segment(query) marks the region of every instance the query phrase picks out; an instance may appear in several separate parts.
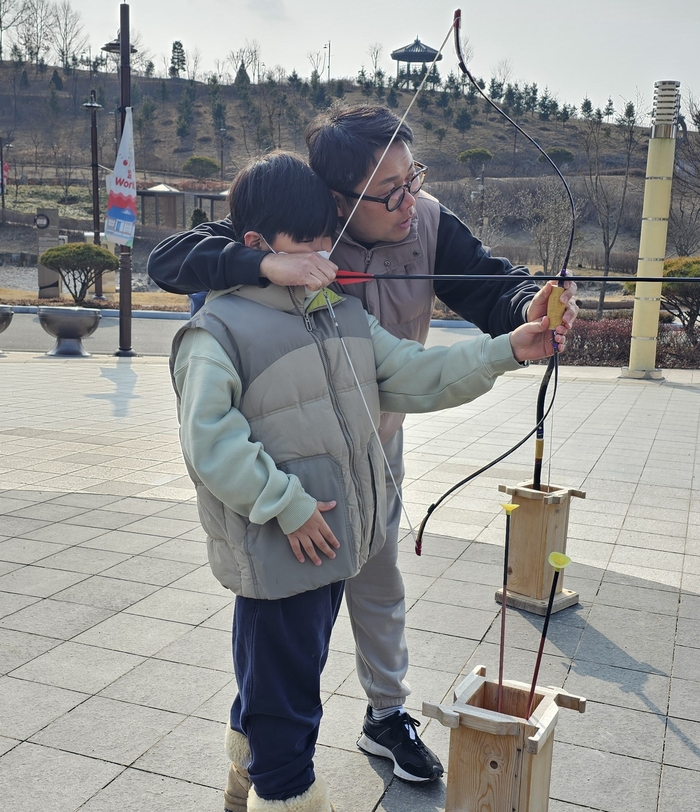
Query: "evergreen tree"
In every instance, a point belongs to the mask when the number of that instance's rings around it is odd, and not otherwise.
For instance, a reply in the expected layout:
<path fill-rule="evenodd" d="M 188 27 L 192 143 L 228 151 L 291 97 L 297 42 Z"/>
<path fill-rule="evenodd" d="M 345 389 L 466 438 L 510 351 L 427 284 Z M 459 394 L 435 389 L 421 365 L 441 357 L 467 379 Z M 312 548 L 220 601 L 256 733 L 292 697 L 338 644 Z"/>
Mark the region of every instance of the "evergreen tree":
<path fill-rule="evenodd" d="M 49 82 L 49 86 L 55 91 L 59 91 L 63 89 L 63 82 L 58 72 L 55 68 Z"/>
<path fill-rule="evenodd" d="M 454 126 L 462 136 L 472 127 L 472 117 L 466 108 L 462 108 L 457 114 L 454 119 Z"/>
<path fill-rule="evenodd" d="M 593 110 L 592 104 L 590 99 L 586 96 L 583 100 L 581 104 L 581 115 L 585 120 L 589 120 L 592 118 Z"/>
<path fill-rule="evenodd" d="M 392 86 L 387 95 L 386 100 L 387 106 L 393 109 L 398 108 L 398 97 L 395 90 Z"/>
<path fill-rule="evenodd" d="M 179 78 L 180 73 L 186 69 L 186 57 L 184 48 L 181 41 L 175 41 L 172 45 L 171 58 L 169 70 L 169 76 L 172 78 Z"/>
<path fill-rule="evenodd" d="M 244 92 L 248 90 L 251 84 L 250 78 L 246 70 L 244 62 L 241 61 L 234 80 L 234 85 L 238 91 Z M 292 75 L 290 75 L 290 81 L 292 76 L 296 76 L 296 71 L 293 71 Z"/>
<path fill-rule="evenodd" d="M 603 114 L 608 121 L 610 121 L 610 119 L 614 114 L 615 111 L 612 99 L 610 96 L 603 111 Z"/>

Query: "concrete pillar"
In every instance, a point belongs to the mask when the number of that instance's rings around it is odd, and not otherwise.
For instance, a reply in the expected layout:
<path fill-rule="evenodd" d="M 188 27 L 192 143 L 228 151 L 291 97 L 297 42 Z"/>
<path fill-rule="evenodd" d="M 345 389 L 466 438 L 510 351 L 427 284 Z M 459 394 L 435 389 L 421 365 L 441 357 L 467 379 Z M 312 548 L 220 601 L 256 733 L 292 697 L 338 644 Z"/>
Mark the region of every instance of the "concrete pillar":
<path fill-rule="evenodd" d="M 675 153 L 675 143 L 680 103 L 680 81 L 660 81 L 655 84 L 654 109 L 649 145 L 637 274 L 637 278 L 663 275 Z M 622 377 L 642 379 L 662 379 L 662 373 L 655 365 L 662 283 L 637 283 L 635 293 L 629 366 L 623 369 Z"/>

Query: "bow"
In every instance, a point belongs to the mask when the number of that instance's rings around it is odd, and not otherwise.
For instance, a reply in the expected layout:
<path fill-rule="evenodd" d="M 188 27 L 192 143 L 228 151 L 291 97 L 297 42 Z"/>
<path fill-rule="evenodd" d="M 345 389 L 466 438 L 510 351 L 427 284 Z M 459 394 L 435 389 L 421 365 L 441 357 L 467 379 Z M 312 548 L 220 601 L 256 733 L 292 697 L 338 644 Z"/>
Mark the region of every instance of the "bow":
<path fill-rule="evenodd" d="M 542 380 L 537 401 L 536 425 L 528 434 L 512 447 L 497 458 L 451 487 L 435 502 L 429 507 L 420 525 L 415 544 L 415 553 L 421 556 L 423 533 L 430 517 L 441 503 L 457 490 L 501 461 L 523 445 L 533 434 L 537 434 L 534 480 L 534 487 L 541 489 L 541 472 L 544 442 L 544 427 L 546 419 L 552 410 L 555 401 L 558 383 L 558 346 L 553 336 L 554 351 Z M 568 244 L 561 271 L 557 276 L 559 286 L 563 286 L 563 281 L 573 245 L 575 230 L 575 205 L 571 191 L 563 175 L 554 162 L 538 143 L 485 94 L 468 68 L 464 57 L 460 38 L 461 22 L 461 9 L 454 12 L 453 28 L 455 49 L 459 68 L 489 105 L 515 127 L 542 154 L 552 167 L 564 185 L 571 209 L 572 223 Z M 557 313 L 549 310 L 551 327 L 557 327 L 561 322 L 562 307 Z M 545 412 L 546 392 L 553 373 L 555 382 L 549 405 Z"/>

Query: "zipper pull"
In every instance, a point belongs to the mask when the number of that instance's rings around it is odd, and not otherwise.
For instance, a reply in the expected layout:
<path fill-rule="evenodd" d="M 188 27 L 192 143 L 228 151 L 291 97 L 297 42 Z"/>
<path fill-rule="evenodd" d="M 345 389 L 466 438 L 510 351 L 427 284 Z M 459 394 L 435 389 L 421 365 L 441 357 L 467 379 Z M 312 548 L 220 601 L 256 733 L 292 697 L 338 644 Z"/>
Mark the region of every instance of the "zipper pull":
<path fill-rule="evenodd" d="M 313 325 L 310 317 L 308 313 L 304 313 L 304 319 L 306 327 L 306 329 L 310 332 L 314 331 L 313 330 Z"/>

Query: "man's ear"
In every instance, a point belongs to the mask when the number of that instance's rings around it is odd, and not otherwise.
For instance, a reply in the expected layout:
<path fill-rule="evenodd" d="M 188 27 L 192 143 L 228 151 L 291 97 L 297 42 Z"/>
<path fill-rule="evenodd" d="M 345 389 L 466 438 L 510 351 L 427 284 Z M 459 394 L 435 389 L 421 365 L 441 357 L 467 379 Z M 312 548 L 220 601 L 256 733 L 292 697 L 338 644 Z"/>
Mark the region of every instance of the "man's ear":
<path fill-rule="evenodd" d="M 345 198 L 339 193 L 332 190 L 332 195 L 336 204 L 338 217 L 342 217 L 346 216 L 345 208 L 344 210 Z"/>
<path fill-rule="evenodd" d="M 258 250 L 270 250 L 262 235 L 257 232 L 250 231 L 245 233 L 243 240 L 246 247 Z"/>

